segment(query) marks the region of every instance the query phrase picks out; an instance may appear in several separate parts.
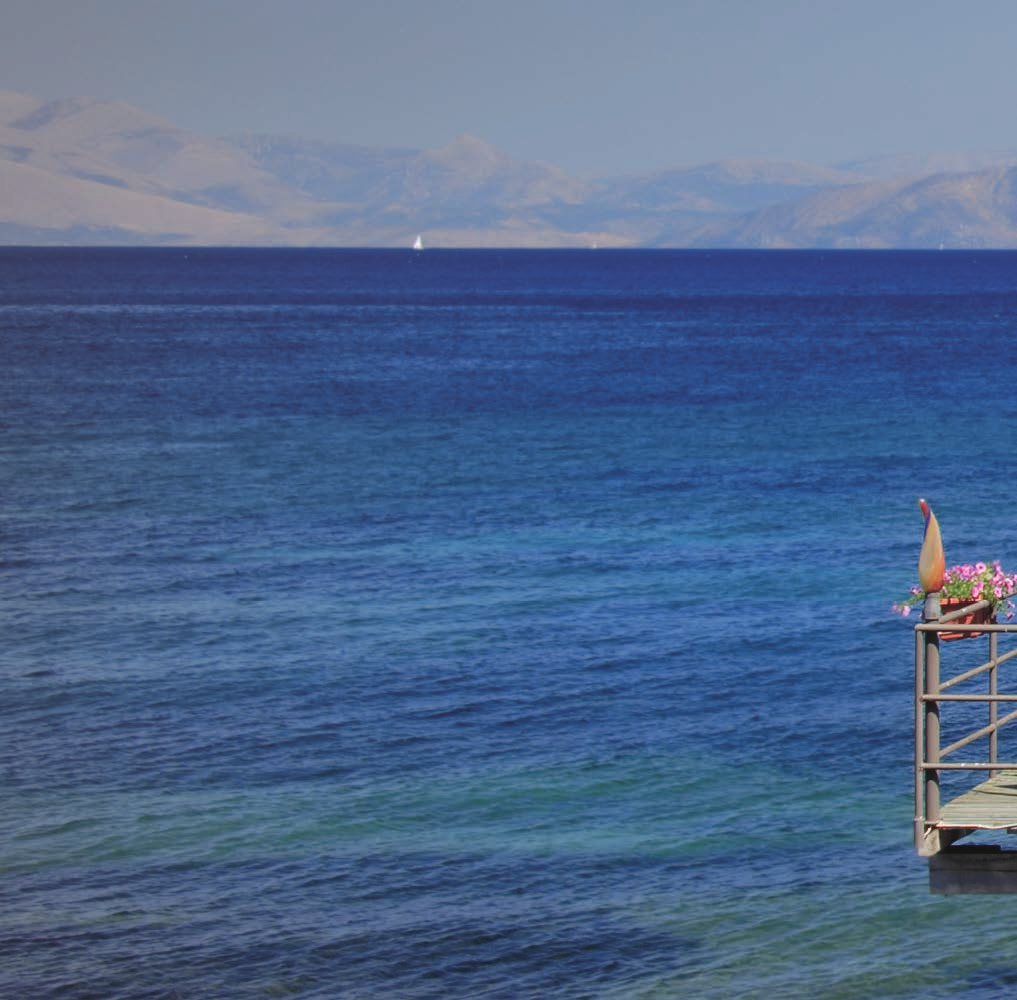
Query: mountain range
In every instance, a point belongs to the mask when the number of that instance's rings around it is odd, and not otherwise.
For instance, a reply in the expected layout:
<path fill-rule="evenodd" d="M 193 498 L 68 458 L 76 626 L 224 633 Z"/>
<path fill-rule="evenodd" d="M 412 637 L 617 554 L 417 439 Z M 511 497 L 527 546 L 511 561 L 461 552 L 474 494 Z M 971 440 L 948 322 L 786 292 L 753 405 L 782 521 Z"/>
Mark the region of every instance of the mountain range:
<path fill-rule="evenodd" d="M 881 248 L 1017 248 L 1017 150 L 869 159 L 834 165 L 764 161 L 726 161 L 613 178 L 583 181 L 548 163 L 518 161 L 480 138 L 464 135 L 437 149 L 379 148 L 282 136 L 244 134 L 227 138 L 205 138 L 131 105 L 77 97 L 48 102 L 25 94 L 0 91 L 0 243 L 34 245 L 408 246 L 419 232 L 427 246 Z"/>

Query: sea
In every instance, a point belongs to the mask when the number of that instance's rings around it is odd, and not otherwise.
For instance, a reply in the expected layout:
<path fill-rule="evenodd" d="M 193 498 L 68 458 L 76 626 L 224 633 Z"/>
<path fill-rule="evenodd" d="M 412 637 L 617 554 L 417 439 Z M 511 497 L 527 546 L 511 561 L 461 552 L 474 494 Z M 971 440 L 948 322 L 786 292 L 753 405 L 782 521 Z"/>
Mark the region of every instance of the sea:
<path fill-rule="evenodd" d="M 890 611 L 916 581 L 924 496 L 938 516 L 949 563 L 996 559 L 1017 566 L 1017 252 L 833 251 L 163 249 L 2 247 L 0 258 L 0 997 L 11 1000 L 439 1000 L 1001 998 L 1017 992 L 1017 896 L 935 894 L 913 838 L 914 620 Z"/>

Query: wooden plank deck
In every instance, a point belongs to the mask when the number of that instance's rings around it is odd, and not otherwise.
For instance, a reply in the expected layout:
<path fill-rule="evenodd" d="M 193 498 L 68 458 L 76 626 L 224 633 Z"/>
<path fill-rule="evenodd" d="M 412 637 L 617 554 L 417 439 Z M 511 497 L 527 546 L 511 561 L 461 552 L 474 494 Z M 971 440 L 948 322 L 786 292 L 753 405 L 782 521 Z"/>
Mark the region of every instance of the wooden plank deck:
<path fill-rule="evenodd" d="M 1017 828 L 1017 770 L 1004 770 L 958 797 L 942 805 L 936 826 L 941 829 L 994 830 Z"/>

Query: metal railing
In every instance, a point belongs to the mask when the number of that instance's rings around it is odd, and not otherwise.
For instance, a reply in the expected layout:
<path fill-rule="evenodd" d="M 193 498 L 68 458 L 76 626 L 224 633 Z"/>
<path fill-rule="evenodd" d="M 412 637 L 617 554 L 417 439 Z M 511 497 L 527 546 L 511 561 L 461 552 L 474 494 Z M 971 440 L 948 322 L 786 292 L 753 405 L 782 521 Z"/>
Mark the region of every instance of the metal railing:
<path fill-rule="evenodd" d="M 1017 648 L 999 655 L 1000 634 L 1017 634 L 1017 622 L 1006 624 L 991 623 L 961 624 L 959 620 L 992 605 L 986 601 L 979 601 L 933 620 L 925 620 L 915 626 L 916 648 L 915 692 L 915 844 L 921 854 L 933 854 L 971 830 L 944 830 L 937 826 L 941 819 L 941 780 L 944 772 L 982 772 L 981 777 L 989 777 L 1003 770 L 1017 770 L 1017 761 L 1004 761 L 999 759 L 999 732 L 1017 719 L 1017 683 L 1010 693 L 1000 692 L 1000 666 L 1017 656 Z M 988 659 L 943 680 L 941 675 L 940 638 L 943 633 L 988 633 Z M 941 743 L 943 711 L 946 707 L 984 704 L 987 709 L 984 724 L 977 724 L 944 747 Z M 956 759 L 957 752 L 980 741 L 986 741 L 983 753 L 974 759 Z M 957 692 L 957 687 L 981 677 L 985 678 L 985 690 Z M 1015 708 L 1000 715 L 1000 706 L 1013 703 Z M 939 610 L 937 600 L 932 606 Z"/>

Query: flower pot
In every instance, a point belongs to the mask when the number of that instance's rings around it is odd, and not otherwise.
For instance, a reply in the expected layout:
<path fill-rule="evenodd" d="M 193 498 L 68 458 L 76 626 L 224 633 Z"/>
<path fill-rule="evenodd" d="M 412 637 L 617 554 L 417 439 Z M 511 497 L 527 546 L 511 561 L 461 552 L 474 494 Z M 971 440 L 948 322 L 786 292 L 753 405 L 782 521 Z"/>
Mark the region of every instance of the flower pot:
<path fill-rule="evenodd" d="M 996 622 L 996 617 L 992 608 L 980 608 L 972 613 L 953 620 L 950 624 L 990 624 Z M 975 602 L 969 599 L 940 599 L 941 616 L 945 616 Z M 979 637 L 985 633 L 979 632 L 939 632 L 939 639 L 947 641 Z"/>

